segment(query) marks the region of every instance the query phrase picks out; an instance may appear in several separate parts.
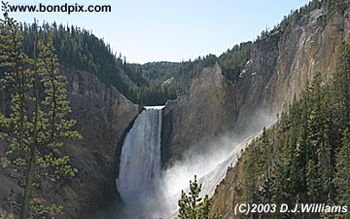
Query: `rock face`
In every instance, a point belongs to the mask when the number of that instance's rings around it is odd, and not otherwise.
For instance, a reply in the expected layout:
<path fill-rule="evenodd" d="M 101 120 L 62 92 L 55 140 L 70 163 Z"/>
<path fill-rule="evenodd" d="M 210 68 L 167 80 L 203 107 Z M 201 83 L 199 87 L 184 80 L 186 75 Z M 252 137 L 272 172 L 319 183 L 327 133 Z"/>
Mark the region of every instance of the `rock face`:
<path fill-rule="evenodd" d="M 138 106 L 134 104 L 127 99 L 114 88 L 107 86 L 99 81 L 95 76 L 86 72 L 79 72 L 66 69 L 64 71 L 67 77 L 68 92 L 73 112 L 73 116 L 77 121 L 77 128 L 83 136 L 82 140 L 68 144 L 65 150 L 71 157 L 72 163 L 79 171 L 77 177 L 72 180 L 61 185 L 52 192 L 48 194 L 49 199 L 65 206 L 62 218 L 111 218 L 117 207 L 115 202 L 119 199 L 114 183 L 116 176 L 116 170 L 119 163 L 115 158 L 119 156 L 121 149 L 121 142 L 126 131 L 138 113 Z M 17 182 L 6 176 L 1 176 L 1 180 L 13 186 L 4 188 L 5 184 L 0 183 L 0 193 L 5 195 L 9 193 L 9 189 L 19 192 L 20 188 L 16 186 Z"/>
<path fill-rule="evenodd" d="M 243 135 L 252 130 L 256 131 L 274 121 L 277 113 L 281 111 L 284 105 L 293 99 L 294 95 L 298 96 L 307 83 L 318 70 L 324 78 L 330 78 L 335 71 L 336 67 L 337 50 L 343 40 L 350 42 L 350 6 L 346 10 L 329 12 L 324 8 L 318 9 L 305 16 L 293 16 L 291 21 L 284 31 L 276 31 L 267 37 L 256 41 L 251 50 L 251 58 L 246 64 L 237 81 L 232 83 L 223 77 L 220 66 L 204 69 L 199 78 L 194 79 L 191 85 L 189 94 L 167 104 L 164 115 L 162 151 L 164 166 L 170 165 L 174 158 L 180 158 L 186 150 L 208 140 L 229 132 L 239 135 Z"/>
<path fill-rule="evenodd" d="M 280 112 L 284 103 L 291 101 L 294 95 L 298 96 L 308 81 L 312 80 L 313 73 L 320 71 L 324 79 L 331 78 L 336 69 L 337 50 L 343 40 L 350 42 L 350 6 L 345 11 L 339 11 L 327 12 L 324 8 L 313 11 L 308 17 L 294 17 L 292 22 L 283 33 L 277 32 L 271 36 L 256 43 L 252 52 L 252 57 L 250 62 L 246 67 L 246 72 L 242 74 L 241 80 L 237 83 L 238 89 L 245 88 L 246 90 L 242 92 L 243 96 L 237 99 L 245 100 L 240 105 L 241 112 L 236 121 L 237 127 L 243 127 L 247 126 L 245 118 L 258 118 L 259 111 L 275 113 Z M 225 218 L 237 218 L 233 212 L 233 203 L 237 203 L 237 195 L 239 192 L 232 190 L 239 182 L 240 177 L 244 160 L 244 156 L 235 168 L 229 170 L 226 177 L 218 187 L 213 198 L 213 209 L 219 209 Z M 262 47 L 268 43 L 272 43 L 268 51 Z M 262 67 L 265 63 L 266 68 Z"/>
<path fill-rule="evenodd" d="M 168 165 L 175 160 L 181 159 L 182 153 L 178 152 L 185 152 L 190 146 L 194 147 L 198 147 L 204 150 L 203 146 L 205 141 L 221 134 L 227 130 L 231 130 L 233 127 L 232 119 L 234 115 L 233 107 L 230 93 L 232 85 L 227 82 L 224 78 L 220 67 L 217 63 L 214 67 L 205 68 L 199 76 L 192 81 L 190 88 L 189 95 L 182 96 L 174 101 L 167 102 L 163 115 L 162 136 L 162 160 L 164 165 Z"/>
<path fill-rule="evenodd" d="M 267 99 L 266 103 L 272 103 L 272 108 L 276 111 L 281 110 L 281 104 L 292 99 L 294 94 L 298 95 L 305 86 L 307 81 L 312 79 L 313 74 L 319 71 L 325 79 L 330 77 L 335 71 L 336 65 L 337 51 L 340 44 L 344 39 L 349 42 L 350 20 L 350 7 L 343 12 L 337 11 L 327 13 L 325 9 L 318 9 L 312 12 L 309 17 L 303 17 L 295 18 L 282 35 L 281 33 L 278 45 L 278 52 L 279 56 L 276 64 L 276 68 L 269 82 L 269 88 L 266 93 Z"/>
<path fill-rule="evenodd" d="M 75 145 L 70 147 L 68 152 L 76 162 L 76 166 L 81 170 L 77 180 L 62 191 L 66 193 L 66 197 L 71 197 L 72 203 L 78 203 L 78 208 L 75 209 L 77 214 L 71 216 L 74 218 L 78 215 L 84 218 L 91 216 L 98 210 L 104 214 L 108 213 L 108 207 L 114 208 L 113 201 L 117 195 L 115 184 L 116 172 L 119 161 L 115 159 L 120 157 L 122 141 L 126 131 L 134 119 L 138 114 L 138 106 L 131 102 L 121 94 L 114 87 L 109 87 L 99 82 L 96 77 L 90 74 L 75 72 L 68 77 L 69 83 L 70 98 L 72 105 L 74 118 L 78 120 L 77 127 L 81 132 L 83 136 L 83 140 Z"/>
<path fill-rule="evenodd" d="M 320 71 L 324 78 L 329 78 L 335 72 L 337 51 L 342 40 L 350 41 L 350 6 L 345 10 L 328 13 L 324 8 L 315 10 L 307 16 L 294 16 L 284 31 L 277 31 L 262 39 L 255 42 L 251 51 L 251 58 L 246 64 L 237 81 L 231 82 L 222 75 L 222 68 L 218 65 L 203 69 L 200 75 L 191 82 L 189 93 L 167 103 L 163 115 L 162 138 L 162 166 L 167 166 L 177 159 L 181 159 L 187 150 L 204 150 L 209 146 L 205 143 L 216 137 L 230 133 L 241 135 L 251 130 L 257 130 L 272 121 L 275 116 L 294 95 L 298 96 L 308 80 L 311 80 L 314 73 Z M 66 150 L 71 155 L 74 166 L 78 168 L 79 172 L 77 177 L 71 181 L 61 185 L 47 195 L 53 200 L 65 206 L 63 218 L 116 218 L 114 201 L 119 199 L 114 184 L 123 137 L 138 113 L 138 106 L 128 100 L 115 89 L 107 86 L 102 83 L 94 76 L 88 73 L 65 70 L 68 80 L 69 98 L 72 104 L 74 118 L 78 121 L 77 128 L 83 136 L 83 140 L 69 144 Z M 220 185 L 213 199 L 213 205 L 219 208 L 226 218 L 231 218 L 232 208 L 231 204 L 233 199 L 230 187 L 238 176 L 236 172 L 232 172 L 225 181 L 230 183 Z M 22 191 L 15 180 L 8 173 L 0 170 L 0 206 L 6 196 Z M 4 147 L 0 145 L 0 153 L 4 154 Z"/>

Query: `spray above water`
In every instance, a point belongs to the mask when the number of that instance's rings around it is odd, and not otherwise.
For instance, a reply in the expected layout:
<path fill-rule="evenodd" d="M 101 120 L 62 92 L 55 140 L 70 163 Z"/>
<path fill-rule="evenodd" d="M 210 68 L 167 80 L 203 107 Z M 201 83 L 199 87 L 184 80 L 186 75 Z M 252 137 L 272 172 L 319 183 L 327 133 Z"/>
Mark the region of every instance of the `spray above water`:
<path fill-rule="evenodd" d="M 201 195 L 213 195 L 216 187 L 226 175 L 227 168 L 235 164 L 239 156 L 240 152 L 258 133 L 244 139 L 243 138 L 223 137 L 208 143 L 211 149 L 205 152 L 201 151 L 187 151 L 185 160 L 177 161 L 174 165 L 166 170 L 161 170 L 161 138 L 162 112 L 163 106 L 157 107 L 146 107 L 137 118 L 125 139 L 122 149 L 119 175 L 116 180 L 117 188 L 126 206 L 127 212 L 132 219 L 175 218 L 178 209 L 177 202 L 181 195 L 181 190 L 186 190 L 194 175 L 197 175 L 199 182 L 203 184 Z"/>
<path fill-rule="evenodd" d="M 202 189 L 200 196 L 204 197 L 206 195 L 212 197 L 218 184 L 222 181 L 226 175 L 227 169 L 235 164 L 240 156 L 241 150 L 245 148 L 253 138 L 256 135 L 252 135 L 239 143 L 232 138 L 222 137 L 214 141 L 209 143 L 212 147 L 212 149 L 201 153 L 189 152 L 188 157 L 181 161 L 176 162 L 173 166 L 166 170 L 162 171 L 161 178 L 161 186 L 163 193 L 164 201 L 162 205 L 167 210 L 167 214 L 161 218 L 170 219 L 176 218 L 178 207 L 178 200 L 180 199 L 182 190 L 188 192 L 189 181 L 193 179 L 194 175 L 196 175 L 199 183 L 202 184 Z"/>

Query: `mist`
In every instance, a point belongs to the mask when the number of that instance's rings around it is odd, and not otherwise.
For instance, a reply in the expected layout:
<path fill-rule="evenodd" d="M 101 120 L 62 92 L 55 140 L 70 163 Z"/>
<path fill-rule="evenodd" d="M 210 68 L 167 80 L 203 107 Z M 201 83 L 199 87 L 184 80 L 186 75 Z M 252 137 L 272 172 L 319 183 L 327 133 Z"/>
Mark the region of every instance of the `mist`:
<path fill-rule="evenodd" d="M 266 127 L 274 123 L 276 117 L 260 113 L 257 121 L 252 126 L 247 128 L 245 133 L 241 133 L 237 135 L 233 133 L 227 133 L 206 142 L 202 142 L 191 146 L 189 150 L 185 151 L 183 160 L 176 160 L 171 167 L 161 170 L 159 177 L 153 181 L 153 186 L 154 190 L 150 191 L 140 191 L 141 195 L 138 195 L 138 199 L 135 204 L 126 206 L 126 210 L 130 216 L 130 218 L 139 219 L 161 218 L 166 219 L 175 218 L 178 210 L 178 200 L 181 198 L 181 190 L 188 191 L 189 181 L 194 179 L 194 175 L 197 175 L 198 182 L 202 184 L 202 191 L 200 195 L 203 197 L 207 194 L 210 198 L 214 193 L 217 186 L 225 176 L 228 168 L 235 165 L 242 152 L 251 140 L 259 136 L 263 127 Z"/>

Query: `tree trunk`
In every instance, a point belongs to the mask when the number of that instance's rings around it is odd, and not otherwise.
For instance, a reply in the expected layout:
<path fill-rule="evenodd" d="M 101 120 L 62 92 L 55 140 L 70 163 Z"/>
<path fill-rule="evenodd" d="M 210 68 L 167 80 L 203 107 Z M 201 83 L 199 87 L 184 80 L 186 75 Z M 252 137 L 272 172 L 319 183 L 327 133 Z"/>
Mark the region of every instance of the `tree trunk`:
<path fill-rule="evenodd" d="M 24 197 L 21 210 L 20 219 L 27 219 L 29 215 L 30 207 L 30 203 L 32 195 L 32 187 L 34 179 L 35 167 L 35 158 L 36 160 L 35 150 L 33 150 L 31 159 L 29 165 L 26 179 L 26 183 L 24 193 Z"/>
<path fill-rule="evenodd" d="M 29 166 L 27 172 L 25 189 L 21 212 L 20 219 L 27 219 L 29 215 L 30 207 L 30 203 L 32 198 L 33 184 L 35 175 L 36 159 L 38 139 L 37 140 L 38 130 L 39 105 L 39 80 L 37 70 L 36 68 L 37 60 L 36 54 L 37 44 L 36 19 L 34 19 L 34 64 L 33 68 L 34 74 L 34 78 L 35 100 L 35 111 L 34 116 L 33 139 L 33 144 L 31 148 L 30 159 Z"/>

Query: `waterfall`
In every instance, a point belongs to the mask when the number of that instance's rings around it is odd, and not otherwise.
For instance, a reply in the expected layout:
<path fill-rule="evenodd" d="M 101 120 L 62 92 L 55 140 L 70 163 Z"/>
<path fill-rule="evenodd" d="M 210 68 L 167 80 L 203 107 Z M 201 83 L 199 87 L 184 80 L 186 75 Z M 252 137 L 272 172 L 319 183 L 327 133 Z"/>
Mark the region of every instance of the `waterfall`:
<path fill-rule="evenodd" d="M 122 147 L 121 157 L 119 169 L 119 175 L 116 181 L 117 189 L 120 194 L 122 199 L 131 212 L 137 211 L 139 214 L 143 214 L 142 210 L 146 211 L 155 195 L 157 192 L 155 191 L 160 174 L 161 157 L 160 156 L 161 133 L 162 113 L 162 106 L 155 107 L 146 107 L 136 119 L 132 127 L 127 134 Z M 136 218 L 134 214 L 132 218 Z"/>
<path fill-rule="evenodd" d="M 196 174 L 199 182 L 203 184 L 201 195 L 213 195 L 216 187 L 225 176 L 228 167 L 235 164 L 240 152 L 252 139 L 261 133 L 256 133 L 242 141 L 236 141 L 232 138 L 225 138 L 221 141 L 211 142 L 213 150 L 206 153 L 198 153 L 197 155 L 186 160 L 177 161 L 173 166 L 165 170 L 161 170 L 161 136 L 162 114 L 163 106 L 157 107 L 146 107 L 136 119 L 132 127 L 129 131 L 123 143 L 119 168 L 119 175 L 116 181 L 117 189 L 120 194 L 122 199 L 126 206 L 127 214 L 133 219 L 138 219 L 161 218 L 171 219 L 175 218 L 178 210 L 177 201 L 180 197 L 182 190 L 188 191 L 188 183 Z"/>

